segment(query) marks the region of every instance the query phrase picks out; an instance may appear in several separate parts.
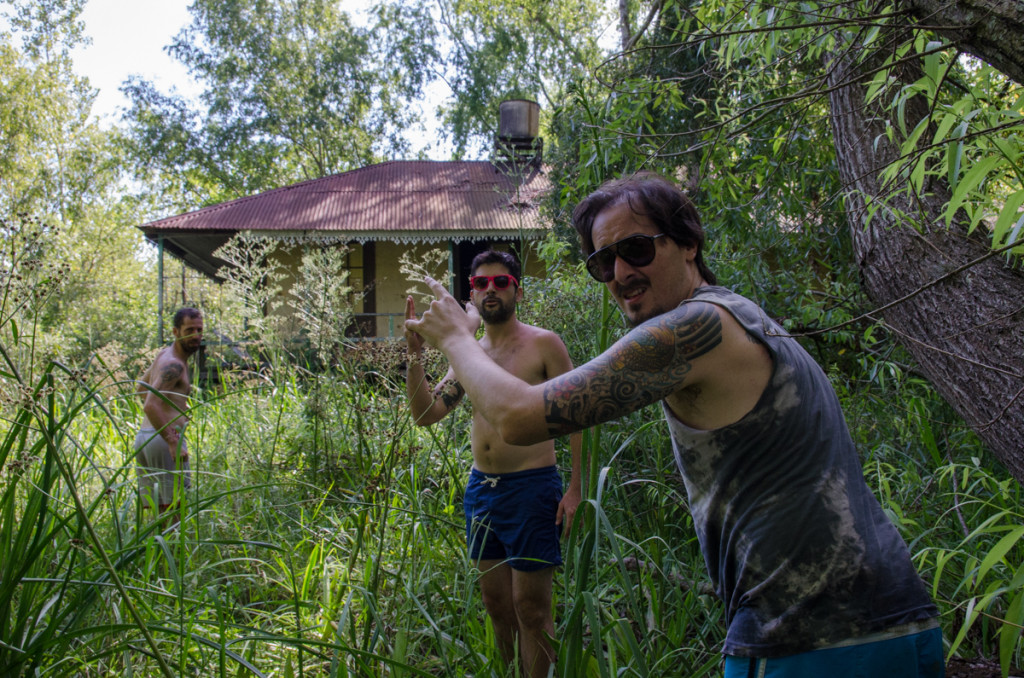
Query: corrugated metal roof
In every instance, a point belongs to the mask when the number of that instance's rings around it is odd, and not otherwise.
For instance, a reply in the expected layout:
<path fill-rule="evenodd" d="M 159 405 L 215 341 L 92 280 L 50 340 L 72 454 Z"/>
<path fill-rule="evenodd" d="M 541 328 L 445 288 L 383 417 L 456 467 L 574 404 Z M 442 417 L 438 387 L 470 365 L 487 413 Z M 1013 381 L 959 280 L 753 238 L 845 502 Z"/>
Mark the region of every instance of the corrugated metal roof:
<path fill-rule="evenodd" d="M 144 224 L 139 228 L 152 239 L 160 234 L 246 231 L 279 233 L 283 237 L 341 236 L 354 240 L 379 240 L 460 239 L 545 229 L 549 227 L 538 220 L 537 201 L 551 186 L 544 172 L 533 172 L 519 184 L 489 162 L 393 161 L 297 184 Z"/>

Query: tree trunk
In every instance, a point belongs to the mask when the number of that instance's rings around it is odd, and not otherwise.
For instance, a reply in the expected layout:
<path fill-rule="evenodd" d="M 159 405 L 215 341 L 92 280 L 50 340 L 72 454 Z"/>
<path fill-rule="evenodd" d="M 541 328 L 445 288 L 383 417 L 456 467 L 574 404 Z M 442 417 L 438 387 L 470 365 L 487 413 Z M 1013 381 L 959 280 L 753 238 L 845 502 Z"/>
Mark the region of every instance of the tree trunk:
<path fill-rule="evenodd" d="M 878 173 L 898 156 L 898 149 L 886 141 L 883 125 L 889 113 L 866 103 L 860 69 L 869 68 L 846 58 L 832 65 L 830 105 L 837 160 L 845 192 L 847 214 L 853 229 L 854 251 L 866 291 L 873 302 L 884 308 L 880 316 L 917 360 L 931 383 L 984 441 L 1019 482 L 1024 483 L 1024 275 L 1008 267 L 1004 257 L 990 256 L 991 248 L 980 227 L 973 237 L 967 237 L 963 222 L 947 228 L 940 215 L 949 195 L 947 183 L 937 179 L 922 196 L 899 193 L 884 196 Z M 868 219 L 866 198 L 887 200 L 892 210 L 879 209 Z M 906 110 L 909 129 L 928 112 L 917 101 L 918 111 Z M 904 301 L 895 302 L 916 291 L 920 292 Z"/>
<path fill-rule="evenodd" d="M 907 0 L 909 5 L 922 25 L 929 27 L 937 33 L 978 58 L 988 63 L 1019 83 L 1024 83 L 1024 4 L 1018 0 Z"/>

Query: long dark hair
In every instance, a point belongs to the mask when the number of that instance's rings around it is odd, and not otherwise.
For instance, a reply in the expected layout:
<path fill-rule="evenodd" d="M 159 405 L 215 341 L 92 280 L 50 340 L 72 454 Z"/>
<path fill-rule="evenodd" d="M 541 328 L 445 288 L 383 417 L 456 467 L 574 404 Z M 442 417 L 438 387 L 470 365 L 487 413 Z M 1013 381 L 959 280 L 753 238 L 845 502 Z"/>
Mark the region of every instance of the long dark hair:
<path fill-rule="evenodd" d="M 640 172 L 627 177 L 607 181 L 578 204 L 572 215 L 573 226 L 579 234 L 582 252 L 586 258 L 594 252 L 592 232 L 594 221 L 599 213 L 608 208 L 626 202 L 634 213 L 645 216 L 660 230 L 682 247 L 696 246 L 695 262 L 703 279 L 710 284 L 717 284 L 717 278 L 706 265 L 703 255 L 705 236 L 700 217 L 695 207 L 682 190 L 672 182 L 661 175 L 651 172 Z"/>

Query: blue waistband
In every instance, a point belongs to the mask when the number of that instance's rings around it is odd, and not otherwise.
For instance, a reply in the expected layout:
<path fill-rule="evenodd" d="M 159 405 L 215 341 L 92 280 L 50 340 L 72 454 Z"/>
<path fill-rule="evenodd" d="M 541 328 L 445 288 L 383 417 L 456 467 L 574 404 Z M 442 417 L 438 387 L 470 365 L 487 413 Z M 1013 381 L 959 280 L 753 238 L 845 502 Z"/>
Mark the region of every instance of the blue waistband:
<path fill-rule="evenodd" d="M 471 478 L 482 479 L 485 477 L 489 479 L 499 479 L 510 480 L 550 474 L 557 471 L 557 467 L 554 465 L 541 467 L 508 473 L 497 474 L 485 473 L 474 467 L 471 470 Z"/>

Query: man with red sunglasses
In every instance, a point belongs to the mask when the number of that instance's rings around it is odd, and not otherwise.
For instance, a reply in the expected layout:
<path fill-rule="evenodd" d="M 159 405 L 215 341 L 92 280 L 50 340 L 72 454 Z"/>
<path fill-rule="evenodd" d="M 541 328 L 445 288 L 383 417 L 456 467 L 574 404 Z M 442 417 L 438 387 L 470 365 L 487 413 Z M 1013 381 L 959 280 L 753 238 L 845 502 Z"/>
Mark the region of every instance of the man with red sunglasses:
<path fill-rule="evenodd" d="M 944 674 L 942 643 L 936 609 L 914 567 L 905 543 L 864 481 L 858 455 L 828 377 L 803 348 L 753 302 L 719 286 L 703 259 L 704 233 L 696 209 L 675 185 L 660 176 L 644 173 L 606 183 L 579 204 L 572 215 L 592 277 L 605 284 L 634 329 L 602 355 L 563 376 L 532 386 L 501 370 L 472 342 L 473 314 L 463 311 L 439 284 L 430 285 L 438 298 L 420 320 L 406 320 L 406 326 L 448 355 L 453 372 L 483 418 L 510 443 L 528 445 L 607 421 L 656 402 L 663 408 L 709 576 L 725 606 L 728 629 L 724 646 L 726 678 L 746 676 L 847 678 L 869 676 L 938 678 Z"/>
<path fill-rule="evenodd" d="M 553 635 L 552 588 L 554 567 L 561 564 L 559 537 L 568 533 L 581 496 L 581 435 L 571 435 L 572 473 L 568 490 L 563 497 L 554 444 L 550 439 L 524 445 L 510 444 L 474 409 L 471 434 L 473 464 L 464 497 L 469 555 L 480 571 L 481 594 L 503 658 L 512 665 L 517 644 L 525 677 L 546 677 L 555 654 L 547 638 Z M 482 318 L 485 334 L 476 344 L 492 362 L 527 384 L 540 384 L 572 369 L 572 363 L 562 340 L 555 333 L 519 322 L 515 309 L 523 294 L 519 261 L 508 253 L 491 250 L 477 255 L 471 264 L 471 304 L 477 326 Z M 407 330 L 408 352 L 407 390 L 414 421 L 423 427 L 440 421 L 458 404 L 465 392 L 452 370 L 431 390 L 420 359 L 424 342 L 418 334 Z M 415 319 L 414 300 L 408 297 L 406 318 Z"/>

